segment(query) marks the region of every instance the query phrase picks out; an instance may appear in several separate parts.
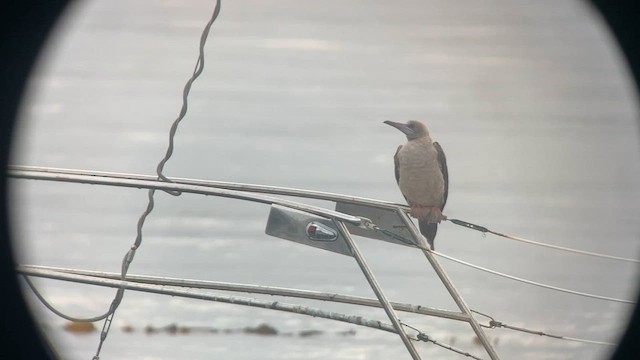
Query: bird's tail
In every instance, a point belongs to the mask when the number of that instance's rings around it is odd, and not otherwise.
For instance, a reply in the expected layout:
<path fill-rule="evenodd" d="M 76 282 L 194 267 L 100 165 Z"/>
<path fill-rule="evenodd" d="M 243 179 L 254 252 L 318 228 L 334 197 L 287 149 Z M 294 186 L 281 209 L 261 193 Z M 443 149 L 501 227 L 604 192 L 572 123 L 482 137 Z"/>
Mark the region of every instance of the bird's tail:
<path fill-rule="evenodd" d="M 419 223 L 419 227 L 421 234 L 425 236 L 431 248 L 431 250 L 434 250 L 434 242 L 438 227 L 438 223 L 429 223 L 425 220 L 419 220 L 418 223 Z"/>

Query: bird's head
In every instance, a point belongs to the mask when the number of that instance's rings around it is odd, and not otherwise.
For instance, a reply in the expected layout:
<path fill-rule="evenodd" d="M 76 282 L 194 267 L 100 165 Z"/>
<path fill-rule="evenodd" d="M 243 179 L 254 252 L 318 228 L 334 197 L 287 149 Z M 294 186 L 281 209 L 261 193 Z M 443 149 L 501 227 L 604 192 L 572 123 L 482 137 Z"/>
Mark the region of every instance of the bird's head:
<path fill-rule="evenodd" d="M 400 123 L 387 120 L 384 123 L 394 127 L 399 130 L 406 135 L 408 140 L 411 140 L 423 137 L 428 137 L 429 133 L 427 128 L 424 124 L 420 122 L 415 120 L 411 120 L 406 123 Z"/>

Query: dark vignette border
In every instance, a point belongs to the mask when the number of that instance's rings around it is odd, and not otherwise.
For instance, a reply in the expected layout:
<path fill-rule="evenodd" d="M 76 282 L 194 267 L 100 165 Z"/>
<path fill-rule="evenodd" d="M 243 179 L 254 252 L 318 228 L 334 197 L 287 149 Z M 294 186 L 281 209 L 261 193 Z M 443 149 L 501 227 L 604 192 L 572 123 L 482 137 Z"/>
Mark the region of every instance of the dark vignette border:
<path fill-rule="evenodd" d="M 40 51 L 55 23 L 69 3 L 69 0 L 9 0 L 4 3 L 0 12 L 0 178 L 0 276 L 2 287 L 0 302 L 2 317 L 0 321 L 0 359 L 40 359 L 57 358 L 52 348 L 41 335 L 23 301 L 14 270 L 15 266 L 12 256 L 8 217 L 6 168 L 8 163 L 11 138 L 20 103 L 28 78 Z M 640 71 L 639 43 L 637 35 L 640 27 L 633 0 L 592 0 L 591 4 L 602 16 L 615 36 L 626 58 L 629 68 L 635 79 L 637 95 L 640 91 L 639 81 Z M 627 331 L 614 355 L 613 359 L 630 359 L 640 353 L 640 310 L 636 307 Z"/>

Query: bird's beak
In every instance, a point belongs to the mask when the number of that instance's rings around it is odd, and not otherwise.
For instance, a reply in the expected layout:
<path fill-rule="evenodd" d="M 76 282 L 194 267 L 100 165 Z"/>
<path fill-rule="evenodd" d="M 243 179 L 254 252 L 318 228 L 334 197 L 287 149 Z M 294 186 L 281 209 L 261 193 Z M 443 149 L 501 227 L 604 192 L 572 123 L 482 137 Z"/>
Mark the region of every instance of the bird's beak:
<path fill-rule="evenodd" d="M 393 127 L 397 129 L 403 133 L 408 136 L 413 134 L 414 130 L 410 128 L 407 124 L 403 123 L 394 122 L 389 120 L 385 121 L 384 122 L 384 123 Z"/>

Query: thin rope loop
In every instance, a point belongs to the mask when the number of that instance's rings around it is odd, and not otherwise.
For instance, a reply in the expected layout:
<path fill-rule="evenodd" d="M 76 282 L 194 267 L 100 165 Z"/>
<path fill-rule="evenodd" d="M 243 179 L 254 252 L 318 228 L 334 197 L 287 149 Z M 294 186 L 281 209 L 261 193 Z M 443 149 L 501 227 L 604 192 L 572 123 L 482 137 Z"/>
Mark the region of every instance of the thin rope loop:
<path fill-rule="evenodd" d="M 109 316 L 110 310 L 103 314 L 97 316 L 86 318 L 75 317 L 67 315 L 57 309 L 47 301 L 34 284 L 31 280 L 29 276 L 23 276 L 23 278 L 34 294 L 41 302 L 42 304 L 55 314 L 67 320 L 75 322 L 94 322 L 102 320 Z"/>

